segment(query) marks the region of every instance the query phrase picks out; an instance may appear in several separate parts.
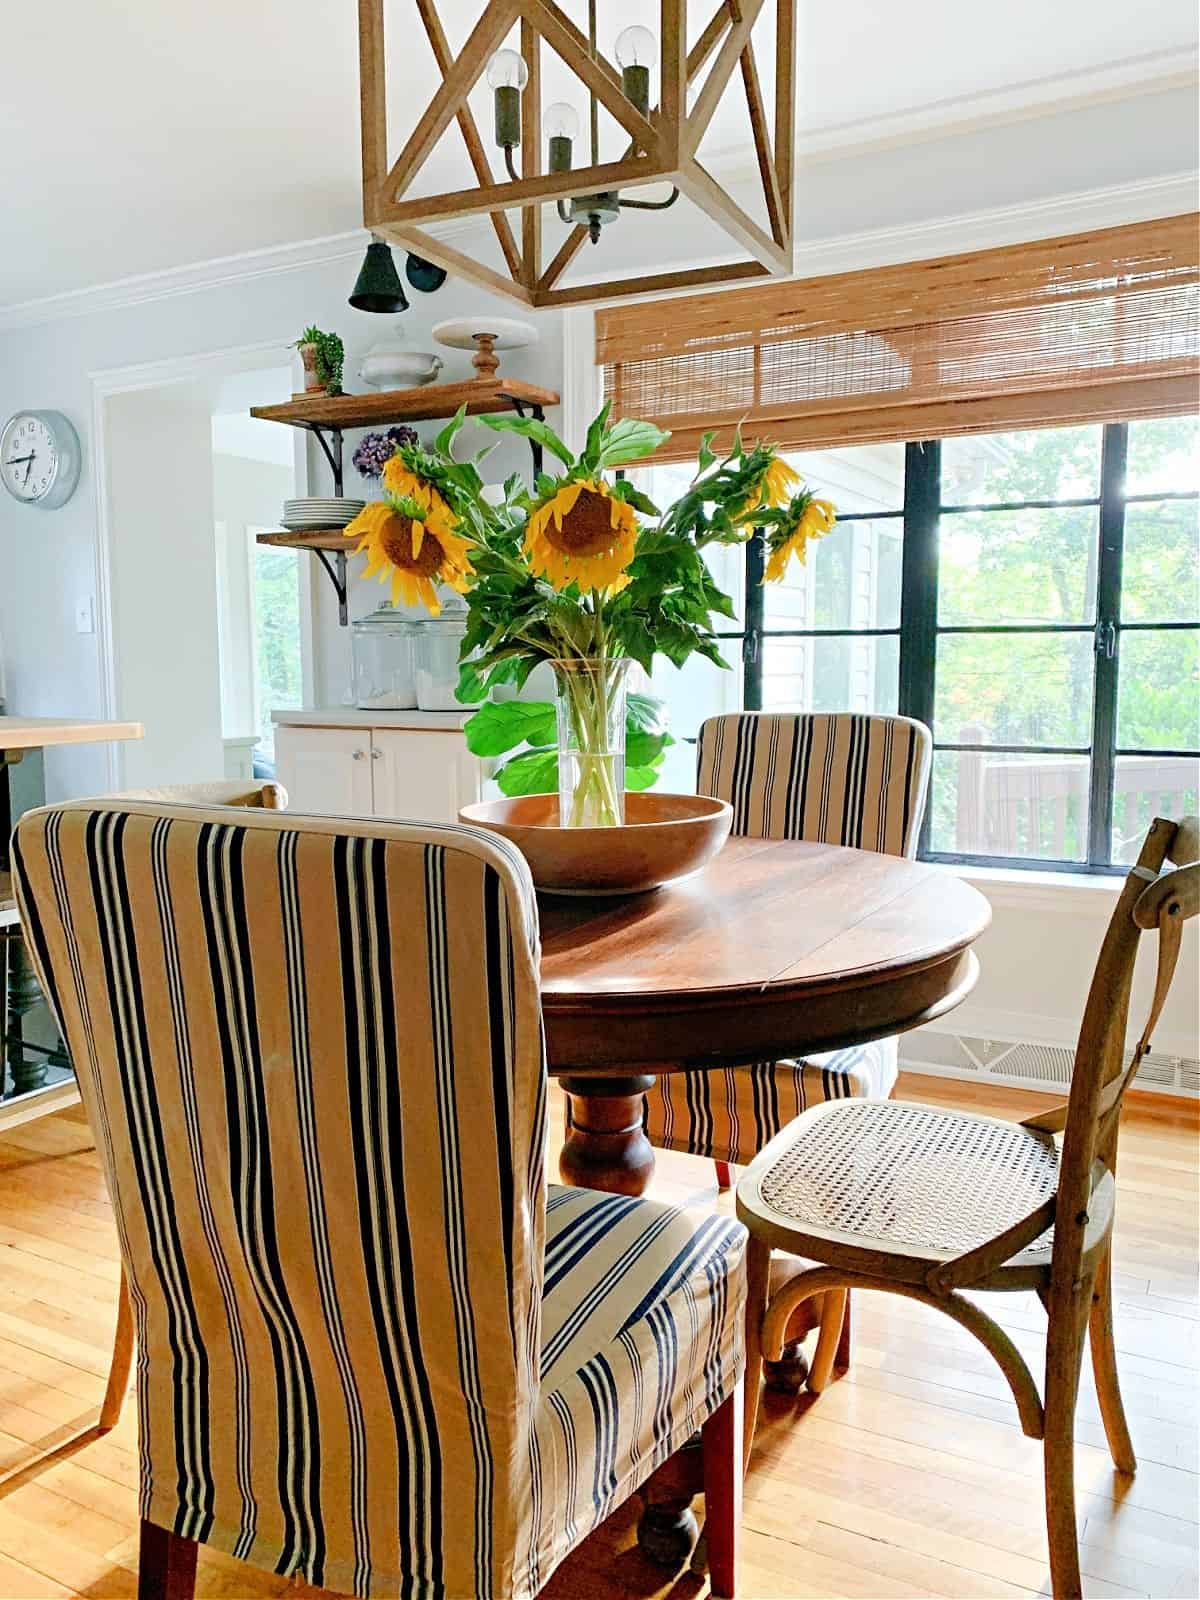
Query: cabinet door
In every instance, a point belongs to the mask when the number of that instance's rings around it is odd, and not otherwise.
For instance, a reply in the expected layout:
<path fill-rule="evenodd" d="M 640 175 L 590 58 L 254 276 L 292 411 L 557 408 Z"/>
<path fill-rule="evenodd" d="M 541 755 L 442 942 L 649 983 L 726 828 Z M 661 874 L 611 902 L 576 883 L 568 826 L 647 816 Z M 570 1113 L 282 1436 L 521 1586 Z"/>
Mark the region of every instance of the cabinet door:
<path fill-rule="evenodd" d="M 480 799 L 484 774 L 482 763 L 468 752 L 462 732 L 377 729 L 373 730 L 374 814 L 381 818 L 441 823 L 457 821 L 459 808 Z"/>
<path fill-rule="evenodd" d="M 276 757 L 278 776 L 288 793 L 289 808 L 299 812 L 333 815 L 368 817 L 372 815 L 371 730 L 364 728 L 336 728 L 281 725 L 276 730 Z"/>

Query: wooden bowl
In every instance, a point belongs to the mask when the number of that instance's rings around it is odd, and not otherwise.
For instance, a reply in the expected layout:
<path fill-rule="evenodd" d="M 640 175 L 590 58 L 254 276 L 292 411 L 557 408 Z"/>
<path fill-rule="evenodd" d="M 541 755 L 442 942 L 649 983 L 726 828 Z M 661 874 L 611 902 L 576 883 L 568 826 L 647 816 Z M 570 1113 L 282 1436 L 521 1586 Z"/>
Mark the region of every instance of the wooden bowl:
<path fill-rule="evenodd" d="M 646 792 L 626 793 L 626 823 L 619 827 L 561 828 L 558 795 L 529 796 L 472 804 L 459 810 L 460 821 L 497 832 L 516 844 L 528 861 L 536 887 L 554 894 L 608 896 L 645 892 L 698 870 L 719 852 L 731 830 L 732 810 L 728 802 L 703 796 Z"/>

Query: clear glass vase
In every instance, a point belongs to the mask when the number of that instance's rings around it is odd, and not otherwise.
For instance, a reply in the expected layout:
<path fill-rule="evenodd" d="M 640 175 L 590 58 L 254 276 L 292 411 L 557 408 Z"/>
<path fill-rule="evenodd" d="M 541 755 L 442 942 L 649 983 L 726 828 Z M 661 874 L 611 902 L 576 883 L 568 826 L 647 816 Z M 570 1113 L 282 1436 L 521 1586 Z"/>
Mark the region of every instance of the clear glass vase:
<path fill-rule="evenodd" d="M 559 788 L 559 818 L 561 827 L 606 827 L 624 824 L 626 681 L 631 662 L 628 658 L 555 660 Z"/>

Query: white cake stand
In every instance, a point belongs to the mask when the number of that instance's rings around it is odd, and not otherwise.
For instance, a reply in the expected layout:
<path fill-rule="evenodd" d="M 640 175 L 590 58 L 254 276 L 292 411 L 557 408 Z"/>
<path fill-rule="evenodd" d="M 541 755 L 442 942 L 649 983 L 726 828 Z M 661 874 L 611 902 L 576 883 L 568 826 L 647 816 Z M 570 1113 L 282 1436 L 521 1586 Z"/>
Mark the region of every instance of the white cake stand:
<path fill-rule="evenodd" d="M 454 319 L 442 322 L 433 328 L 432 335 L 437 342 L 448 348 L 475 350 L 473 364 L 480 379 L 491 379 L 500 367 L 496 350 L 521 348 L 538 341 L 538 332 L 532 325 L 518 320 L 493 317 Z"/>

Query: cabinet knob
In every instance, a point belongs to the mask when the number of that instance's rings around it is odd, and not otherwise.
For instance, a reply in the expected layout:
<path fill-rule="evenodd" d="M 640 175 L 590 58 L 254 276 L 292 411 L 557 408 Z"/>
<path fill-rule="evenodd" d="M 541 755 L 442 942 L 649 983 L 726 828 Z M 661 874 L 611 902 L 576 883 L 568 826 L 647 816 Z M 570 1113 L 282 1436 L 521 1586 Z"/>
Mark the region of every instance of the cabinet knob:
<path fill-rule="evenodd" d="M 352 752 L 352 758 L 357 761 L 360 761 L 366 758 L 366 751 L 362 749 L 357 749 Z"/>
<path fill-rule="evenodd" d="M 371 756 L 373 760 L 377 760 L 382 759 L 383 753 L 379 748 L 373 748 L 371 752 Z"/>

